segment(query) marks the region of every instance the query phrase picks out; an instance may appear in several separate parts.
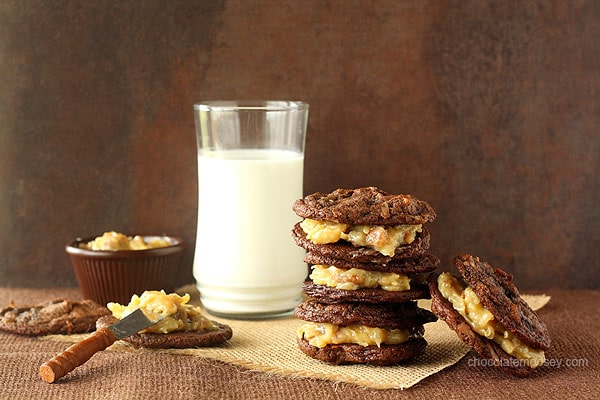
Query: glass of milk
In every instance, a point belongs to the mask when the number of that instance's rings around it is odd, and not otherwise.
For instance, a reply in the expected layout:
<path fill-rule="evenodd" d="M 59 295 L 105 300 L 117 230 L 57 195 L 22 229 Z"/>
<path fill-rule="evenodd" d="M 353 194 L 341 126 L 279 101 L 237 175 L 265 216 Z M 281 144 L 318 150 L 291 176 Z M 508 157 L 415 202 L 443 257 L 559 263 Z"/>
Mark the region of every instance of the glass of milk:
<path fill-rule="evenodd" d="M 289 314 L 301 300 L 301 285 L 308 273 L 307 265 L 303 261 L 304 251 L 296 246 L 291 236 L 291 229 L 298 219 L 291 208 L 294 201 L 303 196 L 303 167 L 306 130 L 309 106 L 304 102 L 284 101 L 210 101 L 194 105 L 198 153 L 198 218 L 196 244 L 193 270 L 203 305 L 211 314 L 234 318 L 266 318 Z"/>

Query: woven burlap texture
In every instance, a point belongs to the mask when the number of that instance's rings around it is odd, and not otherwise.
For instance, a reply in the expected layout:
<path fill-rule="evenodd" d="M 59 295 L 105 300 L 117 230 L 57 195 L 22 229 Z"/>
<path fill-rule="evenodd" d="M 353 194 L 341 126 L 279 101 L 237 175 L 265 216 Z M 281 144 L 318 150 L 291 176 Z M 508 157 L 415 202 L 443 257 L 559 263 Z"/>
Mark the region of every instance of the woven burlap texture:
<path fill-rule="evenodd" d="M 426 324 L 425 335 L 428 345 L 424 354 L 400 365 L 385 367 L 362 365 L 333 366 L 308 357 L 296 347 L 296 330 L 303 322 L 292 317 L 279 319 L 255 321 L 247 320 L 232 320 L 210 316 L 211 319 L 230 325 L 234 333 L 232 339 L 222 345 L 209 348 L 150 350 L 142 351 L 158 351 L 210 358 L 242 366 L 249 369 L 286 376 L 317 378 L 351 383 L 374 389 L 406 389 L 426 378 L 454 364 L 467 354 L 469 349 L 443 321 Z M 551 297 L 544 295 L 524 295 L 523 297 L 535 311 L 548 303 Z M 83 339 L 87 335 L 48 335 L 46 339 L 70 342 Z M 111 346 L 109 350 L 116 351 L 135 351 L 124 342 L 120 341 Z M 430 300 L 419 300 L 419 307 L 430 309 Z"/>

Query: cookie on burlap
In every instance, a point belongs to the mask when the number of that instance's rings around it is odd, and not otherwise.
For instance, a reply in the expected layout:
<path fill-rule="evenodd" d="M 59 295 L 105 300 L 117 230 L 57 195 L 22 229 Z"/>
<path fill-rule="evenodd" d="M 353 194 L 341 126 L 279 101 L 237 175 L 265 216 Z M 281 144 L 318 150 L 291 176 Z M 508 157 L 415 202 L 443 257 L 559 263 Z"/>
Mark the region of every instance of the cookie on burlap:
<path fill-rule="evenodd" d="M 120 339 L 129 343 L 136 348 L 144 347 L 145 348 L 181 348 L 210 347 L 224 342 L 228 340 L 232 337 L 232 330 L 230 326 L 212 321 L 211 322 L 219 329 L 197 332 L 187 332 L 183 331 L 179 332 L 161 333 L 137 333 L 122 339 Z M 119 320 L 113 316 L 109 315 L 98 320 L 96 324 L 97 329 L 110 326 Z"/>
<path fill-rule="evenodd" d="M 422 326 L 423 324 L 436 321 L 437 317 L 429 311 L 418 307 L 416 303 L 411 301 L 403 303 L 384 303 L 374 304 L 350 302 L 346 303 L 327 304 L 312 300 L 308 300 L 298 305 L 295 309 L 294 314 L 296 318 L 311 322 L 331 323 L 337 325 L 363 325 L 388 329 L 405 329 Z"/>
<path fill-rule="evenodd" d="M 455 257 L 454 264 L 462 275 L 466 284 L 470 286 L 481 302 L 492 314 L 495 320 L 525 344 L 534 349 L 547 351 L 550 346 L 550 339 L 546 326 L 520 296 L 518 291 L 512 282 L 512 276 L 500 269 L 494 269 L 488 264 L 471 255 L 466 254 Z M 478 334 L 442 294 L 438 286 L 438 275 L 434 274 L 428 279 L 432 301 L 431 310 L 451 328 L 455 331 L 461 340 L 473 347 L 480 356 L 494 361 L 493 365 L 504 371 L 516 376 L 525 377 L 530 375 L 535 370 L 526 363 L 507 353 L 494 341 Z"/>
<path fill-rule="evenodd" d="M 430 232 L 424 227 L 422 227 L 422 232 L 417 232 L 415 239 L 412 243 L 400 245 L 395 249 L 392 257 L 384 255 L 374 249 L 362 246 L 358 247 L 344 240 L 340 240 L 334 243 L 320 244 L 316 244 L 306 237 L 306 235 L 299 222 L 292 228 L 292 236 L 296 244 L 308 251 L 317 254 L 327 257 L 357 262 L 370 263 L 386 264 L 393 260 L 399 260 L 417 257 L 424 254 L 430 248 Z"/>
<path fill-rule="evenodd" d="M 53 334 L 73 334 L 94 331 L 97 318 L 111 314 L 108 309 L 90 300 L 76 301 L 58 299 L 36 305 L 18 307 L 11 305 L 0 311 L 0 330 L 17 334 L 35 336 Z"/>
<path fill-rule="evenodd" d="M 328 194 L 317 192 L 294 202 L 293 209 L 296 214 L 304 218 L 356 225 L 390 225 L 407 224 L 414 225 L 432 222 L 437 216 L 429 204 L 410 195 L 399 194 L 395 195 L 389 194 L 375 187 L 366 187 L 355 189 L 338 189 Z"/>

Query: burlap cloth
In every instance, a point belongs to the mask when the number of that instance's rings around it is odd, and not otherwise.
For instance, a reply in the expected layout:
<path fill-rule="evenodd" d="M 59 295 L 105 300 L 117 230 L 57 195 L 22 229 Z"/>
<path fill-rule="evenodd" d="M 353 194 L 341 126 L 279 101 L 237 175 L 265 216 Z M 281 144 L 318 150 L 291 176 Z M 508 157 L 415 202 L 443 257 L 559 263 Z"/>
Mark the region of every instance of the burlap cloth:
<path fill-rule="evenodd" d="M 244 367 L 248 369 L 286 376 L 317 378 L 350 383 L 373 389 L 409 388 L 424 379 L 456 363 L 467 354 L 470 350 L 443 321 L 427 324 L 425 334 L 428 344 L 425 354 L 400 365 L 388 367 L 382 367 L 359 365 L 331 366 L 308 357 L 296 347 L 296 330 L 303 322 L 292 317 L 259 321 L 223 319 L 208 314 L 211 319 L 228 324 L 232 327 L 234 334 L 231 340 L 220 346 L 209 348 L 179 349 L 159 350 L 164 353 L 181 354 L 214 359 Z M 538 310 L 548 303 L 551 297 L 544 295 L 523 295 L 524 298 L 534 310 Z M 72 342 L 83 339 L 87 335 L 49 335 L 44 338 L 48 340 Z M 114 351 L 136 351 L 124 342 L 119 341 L 108 349 Z M 191 293 L 193 303 L 198 303 L 198 294 L 193 286 L 187 286 L 178 291 Z M 421 299 L 418 305 L 429 310 L 430 301 Z"/>

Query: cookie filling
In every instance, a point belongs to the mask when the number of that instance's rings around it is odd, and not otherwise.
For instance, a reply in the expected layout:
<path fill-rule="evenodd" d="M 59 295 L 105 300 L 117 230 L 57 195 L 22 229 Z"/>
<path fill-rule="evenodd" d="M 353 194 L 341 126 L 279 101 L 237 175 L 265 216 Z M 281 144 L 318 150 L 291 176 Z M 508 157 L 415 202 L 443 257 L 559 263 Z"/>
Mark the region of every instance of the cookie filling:
<path fill-rule="evenodd" d="M 138 235 L 131 237 L 118 232 L 110 231 L 111 232 L 106 232 L 101 236 L 96 237 L 93 241 L 91 241 L 86 244 L 81 244 L 80 247 L 84 249 L 99 251 L 137 250 L 143 250 L 170 246 L 172 244 L 169 240 L 161 238 L 154 238 L 146 242 L 143 237 Z"/>
<path fill-rule="evenodd" d="M 505 329 L 500 323 L 495 320 L 492 314 L 480 301 L 478 297 L 471 288 L 448 272 L 440 274 L 438 278 L 438 288 L 444 298 L 445 298 L 452 304 L 454 309 L 462 316 L 473 329 L 478 334 L 496 342 L 507 353 L 521 360 L 525 360 L 530 367 L 534 368 L 544 363 L 545 359 L 544 351 L 532 348 L 523 343 L 510 332 Z"/>
<path fill-rule="evenodd" d="M 396 248 L 402 245 L 411 243 L 415 240 L 417 232 L 422 232 L 422 225 L 403 225 L 387 226 L 351 225 L 329 221 L 320 221 L 306 218 L 302 221 L 300 225 L 309 240 L 316 244 L 320 244 L 335 243 L 341 239 L 349 242 L 356 246 L 362 246 L 372 248 L 384 255 L 389 256 L 393 256 Z"/>
<path fill-rule="evenodd" d="M 211 321 L 201 314 L 201 308 L 187 304 L 190 299 L 189 293 L 181 296 L 175 293 L 168 294 L 162 291 L 145 291 L 139 296 L 134 294 L 131 299 L 130 303 L 126 306 L 116 303 L 108 303 L 107 307 L 112 313 L 114 317 L 120 319 L 128 315 L 140 307 L 149 319 L 160 322 L 140 332 L 147 333 L 167 333 L 177 331 L 206 331 L 219 329 Z"/>
<path fill-rule="evenodd" d="M 374 327 L 370 327 L 363 325 L 357 325 L 341 326 L 329 323 L 323 323 L 307 322 L 299 328 L 297 333 L 298 338 L 307 340 L 310 345 L 321 348 L 331 344 L 339 344 L 348 343 L 357 344 L 362 346 L 377 345 L 379 348 L 381 344 L 400 344 L 406 342 L 411 338 L 411 334 L 407 330 L 399 329 L 385 329 Z"/>
<path fill-rule="evenodd" d="M 369 271 L 356 268 L 347 269 L 324 265 L 314 265 L 310 277 L 315 284 L 346 290 L 355 290 L 363 288 L 380 288 L 387 291 L 403 291 L 410 290 L 410 280 L 406 275 L 387 272 Z"/>

